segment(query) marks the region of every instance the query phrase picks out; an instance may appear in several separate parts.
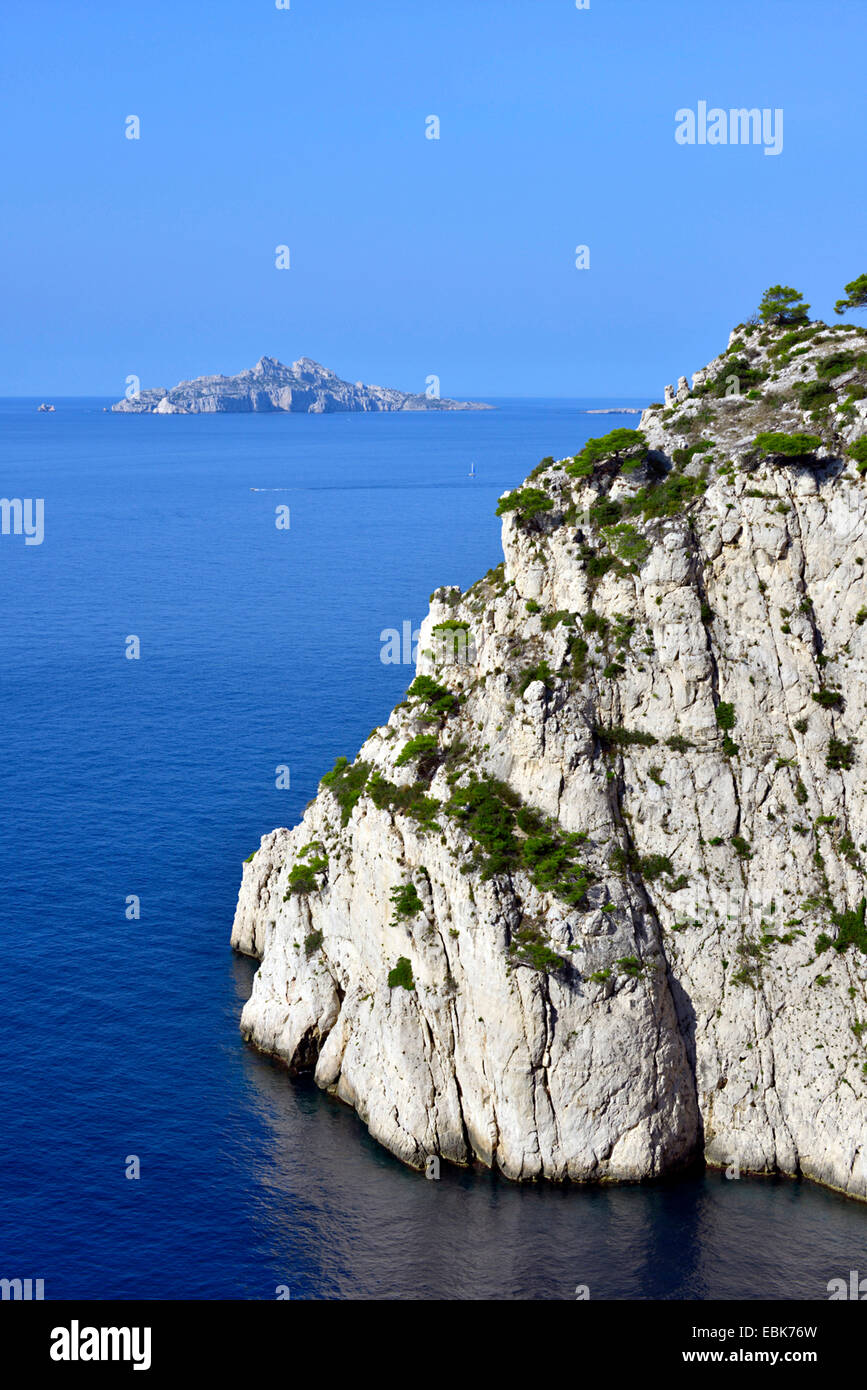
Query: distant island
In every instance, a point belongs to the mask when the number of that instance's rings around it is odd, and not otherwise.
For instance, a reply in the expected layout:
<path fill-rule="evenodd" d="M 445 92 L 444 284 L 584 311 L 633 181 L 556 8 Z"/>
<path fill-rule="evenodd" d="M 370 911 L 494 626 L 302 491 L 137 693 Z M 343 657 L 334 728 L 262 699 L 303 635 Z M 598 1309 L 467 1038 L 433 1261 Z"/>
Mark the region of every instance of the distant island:
<path fill-rule="evenodd" d="M 111 408 L 113 412 L 150 413 L 240 413 L 263 412 L 327 413 L 348 411 L 367 412 L 439 410 L 486 410 L 494 407 L 478 402 L 463 402 L 356 382 L 351 384 L 339 378 L 334 372 L 309 358 L 301 358 L 288 367 L 272 357 L 262 356 L 255 366 L 233 376 L 213 375 L 182 382 L 170 389 L 152 388 L 116 402 Z"/>

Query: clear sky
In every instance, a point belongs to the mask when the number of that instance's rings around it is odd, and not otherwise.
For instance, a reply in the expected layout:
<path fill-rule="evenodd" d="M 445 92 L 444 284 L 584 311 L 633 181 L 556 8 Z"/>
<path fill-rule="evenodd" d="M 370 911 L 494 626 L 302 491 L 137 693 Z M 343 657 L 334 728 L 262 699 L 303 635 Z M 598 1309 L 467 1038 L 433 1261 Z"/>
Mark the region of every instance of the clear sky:
<path fill-rule="evenodd" d="M 866 0 L 594 0 L 582 11 L 570 0 L 295 0 L 283 11 L 269 0 L 40 0 L 5 6 L 0 34 L 3 225 L 0 395 L 122 394 L 129 373 L 156 387 L 208 372 L 235 373 L 267 353 L 288 362 L 308 354 L 348 377 L 418 391 L 436 373 L 444 395 L 662 396 L 663 384 L 706 363 L 771 282 L 793 283 L 826 319 L 845 282 L 867 271 Z M 783 108 L 785 140 L 778 156 L 752 145 L 680 145 L 674 140 L 676 110 L 717 107 Z M 575 246 L 590 246 L 590 269 L 575 268 Z M 290 247 L 290 270 L 275 268 L 276 246 Z M 140 117 L 140 139 L 125 138 L 129 115 Z M 440 140 L 425 138 L 430 115 L 440 118 Z"/>

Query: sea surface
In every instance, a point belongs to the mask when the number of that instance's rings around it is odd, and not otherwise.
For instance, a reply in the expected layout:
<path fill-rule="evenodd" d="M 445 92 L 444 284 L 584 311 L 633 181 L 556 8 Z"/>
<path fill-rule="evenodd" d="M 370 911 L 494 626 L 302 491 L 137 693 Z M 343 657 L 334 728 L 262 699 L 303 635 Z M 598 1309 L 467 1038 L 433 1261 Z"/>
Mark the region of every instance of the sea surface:
<path fill-rule="evenodd" d="M 413 668 L 381 662 L 382 632 L 421 622 L 431 590 L 445 582 L 466 586 L 501 559 L 496 501 L 545 455 L 573 453 L 587 438 L 638 418 L 582 414 L 594 401 L 498 400 L 496 412 L 377 415 L 146 416 L 105 414 L 103 399 L 56 400 L 56 414 L 37 414 L 37 400 L 0 400 L 3 496 L 45 500 L 44 543 L 0 535 L 0 888 L 2 1061 L 0 1088 L 0 1278 L 44 1278 L 46 1298 L 273 1299 L 282 1286 L 295 1298 L 573 1299 L 580 1284 L 600 1299 L 825 1298 L 828 1280 L 867 1268 L 867 1208 L 805 1183 L 700 1174 L 647 1187 L 518 1187 L 487 1173 L 445 1169 L 438 1183 L 406 1170 L 374 1143 L 354 1113 L 243 1045 L 237 1023 L 256 966 L 228 950 L 242 861 L 273 826 L 293 824 L 338 754 L 350 757 L 406 690 Z M 289 766 L 290 788 L 276 788 L 278 766 Z M 290 528 L 277 528 L 277 507 L 289 506 Z M 139 638 L 140 658 L 128 659 L 128 638 Z"/>

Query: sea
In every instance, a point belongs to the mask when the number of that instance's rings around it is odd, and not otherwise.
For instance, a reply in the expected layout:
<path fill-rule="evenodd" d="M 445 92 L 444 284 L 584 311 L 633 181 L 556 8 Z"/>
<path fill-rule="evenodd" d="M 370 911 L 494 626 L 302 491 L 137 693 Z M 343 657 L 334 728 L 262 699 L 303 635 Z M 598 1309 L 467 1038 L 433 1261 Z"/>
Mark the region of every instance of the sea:
<path fill-rule="evenodd" d="M 372 1141 L 354 1112 L 245 1046 L 237 1026 L 256 966 L 228 949 L 242 862 L 273 826 L 293 825 L 337 756 L 351 757 L 412 681 L 411 664 L 383 662 L 384 634 L 418 627 L 433 589 L 446 582 L 467 586 L 501 559 L 496 501 L 544 456 L 572 454 L 590 437 L 638 419 L 585 411 L 646 401 L 500 399 L 480 413 L 174 416 L 111 414 L 104 399 L 70 398 L 39 414 L 36 400 L 0 400 L 3 496 L 45 504 L 42 543 L 0 535 L 0 732 L 0 1014 L 4 1044 L 0 1086 L 0 1279 L 43 1279 L 45 1299 L 576 1299 L 826 1299 L 828 1281 L 867 1267 L 867 1207 L 805 1182 L 700 1172 L 651 1185 L 592 1187 L 512 1184 L 493 1173 L 443 1167 L 438 1182 L 406 1169 Z"/>

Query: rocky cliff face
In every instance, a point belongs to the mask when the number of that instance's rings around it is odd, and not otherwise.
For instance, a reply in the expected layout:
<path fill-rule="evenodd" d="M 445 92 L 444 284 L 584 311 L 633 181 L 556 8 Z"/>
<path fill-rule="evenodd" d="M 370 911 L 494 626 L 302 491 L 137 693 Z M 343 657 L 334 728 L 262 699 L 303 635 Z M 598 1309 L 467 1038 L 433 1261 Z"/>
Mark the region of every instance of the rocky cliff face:
<path fill-rule="evenodd" d="M 234 376 L 207 376 L 181 383 L 170 390 L 156 388 L 143 391 L 130 399 L 124 399 L 111 406 L 114 412 L 139 413 L 226 413 L 281 412 L 326 413 L 345 411 L 451 410 L 490 409 L 486 404 L 461 402 L 418 394 L 410 394 L 387 388 L 343 381 L 333 372 L 308 358 L 301 358 L 289 367 L 270 357 L 262 357 L 255 366 Z"/>
<path fill-rule="evenodd" d="M 640 431 L 617 431 L 568 460 L 547 460 L 502 503 L 504 564 L 466 591 L 439 589 L 423 626 L 417 675 L 403 704 L 370 736 L 353 764 L 339 761 L 296 828 L 273 830 L 245 866 L 232 944 L 262 959 L 241 1023 L 245 1037 L 354 1105 L 374 1136 L 407 1163 L 422 1167 L 430 1155 L 496 1165 L 512 1179 L 637 1179 L 664 1173 L 699 1156 L 746 1171 L 801 1173 L 858 1197 L 867 1197 L 867 933 L 865 929 L 867 628 L 867 482 L 858 469 L 867 422 L 867 333 L 817 324 L 799 329 L 742 327 L 725 353 L 642 417 Z"/>

